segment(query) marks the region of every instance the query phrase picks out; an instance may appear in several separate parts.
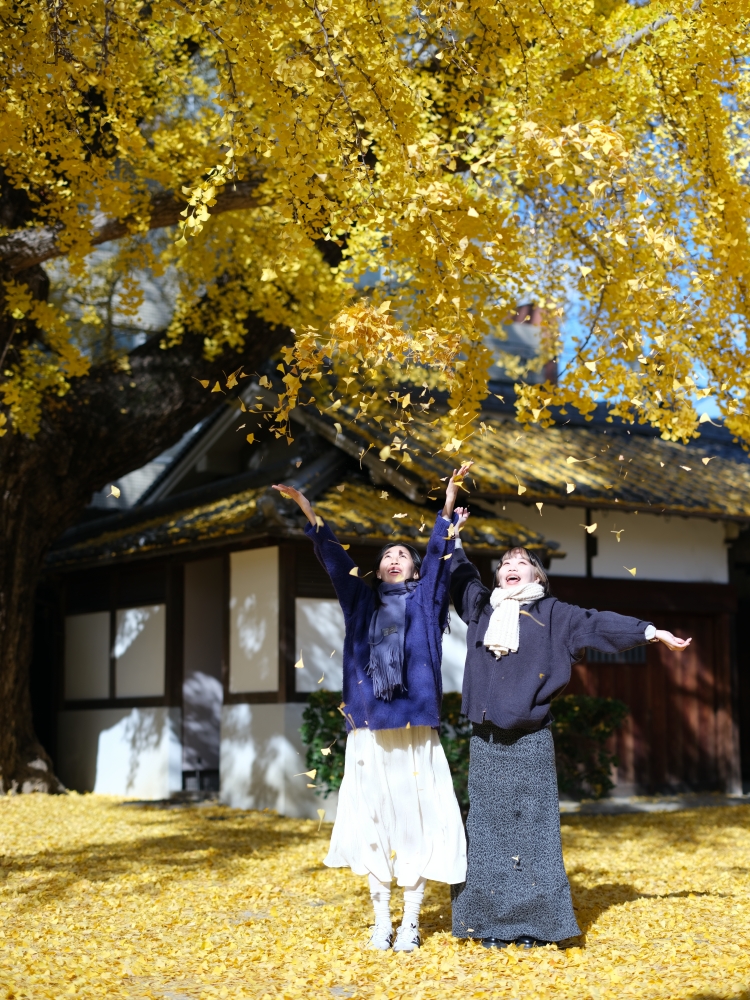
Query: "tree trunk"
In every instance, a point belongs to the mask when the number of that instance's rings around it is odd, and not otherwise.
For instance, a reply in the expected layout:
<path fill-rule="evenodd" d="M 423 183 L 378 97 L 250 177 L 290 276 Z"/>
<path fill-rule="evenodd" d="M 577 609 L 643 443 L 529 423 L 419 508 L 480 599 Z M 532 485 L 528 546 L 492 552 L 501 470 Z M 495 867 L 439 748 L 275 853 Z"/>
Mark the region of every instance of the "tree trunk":
<path fill-rule="evenodd" d="M 245 346 L 208 364 L 202 357 L 203 339 L 189 336 L 181 346 L 166 351 L 159 348 L 159 335 L 129 355 L 130 373 L 109 364 L 95 367 L 87 378 L 76 380 L 66 396 L 46 403 L 41 429 L 34 439 L 10 432 L 0 439 L 0 755 L 0 790 L 59 791 L 62 787 L 53 772 L 52 761 L 35 736 L 32 720 L 29 684 L 35 594 L 45 554 L 57 537 L 79 517 L 94 491 L 154 458 L 216 407 L 216 397 L 203 390 L 193 376 L 212 378 L 243 365 L 250 373 L 288 339 L 288 330 L 270 327 L 257 319 L 249 321 Z"/>

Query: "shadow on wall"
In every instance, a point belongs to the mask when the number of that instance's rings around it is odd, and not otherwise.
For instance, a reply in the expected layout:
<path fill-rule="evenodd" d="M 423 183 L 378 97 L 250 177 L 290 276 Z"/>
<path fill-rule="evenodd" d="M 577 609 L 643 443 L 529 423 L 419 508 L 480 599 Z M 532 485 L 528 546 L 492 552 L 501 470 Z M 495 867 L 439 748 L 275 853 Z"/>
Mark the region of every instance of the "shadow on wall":
<path fill-rule="evenodd" d="M 220 757 L 220 734 L 223 691 L 221 682 L 216 678 L 201 671 L 195 671 L 183 682 L 183 738 L 184 742 L 183 757 L 183 766 L 185 770 L 218 769 Z"/>
<path fill-rule="evenodd" d="M 222 801 L 232 807 L 246 809 L 272 809 L 283 815 L 302 818 L 318 818 L 318 809 L 325 808 L 327 821 L 334 819 L 336 803 L 330 797 L 326 800 L 317 797 L 315 790 L 307 787 L 311 780 L 303 773 L 306 769 L 305 756 L 299 733 L 304 704 L 291 703 L 259 705 L 239 704 L 223 706 L 222 714 L 220 768 Z"/>
<path fill-rule="evenodd" d="M 181 788 L 181 712 L 174 708 L 155 707 L 151 708 L 85 710 L 60 712 L 58 760 L 60 776 L 66 786 L 76 790 L 149 799 L 167 798 L 171 792 Z"/>

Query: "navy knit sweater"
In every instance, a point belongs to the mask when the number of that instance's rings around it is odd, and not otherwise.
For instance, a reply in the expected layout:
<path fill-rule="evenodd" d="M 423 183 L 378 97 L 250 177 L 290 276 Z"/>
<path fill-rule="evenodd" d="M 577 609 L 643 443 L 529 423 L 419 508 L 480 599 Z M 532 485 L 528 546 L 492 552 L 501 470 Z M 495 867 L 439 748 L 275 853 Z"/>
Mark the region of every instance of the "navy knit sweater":
<path fill-rule="evenodd" d="M 458 614 L 467 625 L 467 656 L 463 684 L 462 712 L 474 723 L 490 721 L 502 729 L 519 728 L 537 730 L 551 723 L 550 700 L 564 690 L 570 679 L 571 667 L 586 647 L 612 653 L 645 644 L 645 630 L 652 623 L 610 612 L 587 610 L 547 597 L 522 605 L 519 623 L 519 649 L 498 659 L 483 643 L 493 609 L 490 603 L 490 591 L 481 582 L 478 571 L 458 547 L 451 561 L 451 598 Z"/>
<path fill-rule="evenodd" d="M 375 609 L 375 595 L 368 583 L 350 573 L 355 565 L 326 523 L 318 529 L 310 524 L 304 530 L 314 545 L 316 555 L 330 576 L 345 618 L 345 638 L 343 654 L 343 694 L 348 731 L 352 728 L 349 716 L 357 727 L 375 730 L 419 726 L 439 727 L 442 696 L 441 660 L 442 656 L 442 634 L 447 621 L 449 598 L 450 562 L 442 557 L 453 552 L 454 542 L 447 537 L 448 520 L 438 515 L 421 568 L 418 585 L 406 598 L 404 656 L 406 691 L 397 688 L 390 702 L 375 698 L 371 679 L 366 672 L 370 657 L 369 634 L 370 622 Z"/>

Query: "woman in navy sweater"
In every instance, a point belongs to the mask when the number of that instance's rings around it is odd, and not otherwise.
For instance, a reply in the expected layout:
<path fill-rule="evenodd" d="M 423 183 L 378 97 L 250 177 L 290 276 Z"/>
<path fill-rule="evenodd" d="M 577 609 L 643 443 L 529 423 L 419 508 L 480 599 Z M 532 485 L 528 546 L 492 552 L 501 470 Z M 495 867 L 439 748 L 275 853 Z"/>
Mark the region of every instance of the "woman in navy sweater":
<path fill-rule="evenodd" d="M 457 613 L 467 624 L 467 656 L 463 687 L 462 713 L 474 724 L 470 746 L 467 880 L 453 892 L 453 935 L 481 939 L 485 947 L 504 947 L 510 942 L 529 947 L 580 935 L 563 861 L 550 702 L 569 682 L 572 666 L 586 647 L 612 653 L 659 640 L 675 651 L 685 649 L 691 641 L 678 638 L 648 622 L 610 612 L 600 612 L 566 604 L 550 596 L 548 578 L 536 555 L 523 548 L 511 548 L 502 557 L 492 592 L 482 584 L 477 570 L 464 554 L 458 540 L 451 564 L 451 594 Z M 466 521 L 469 512 L 457 509 L 459 527 Z"/>
<path fill-rule="evenodd" d="M 450 560 L 454 547 L 453 510 L 458 488 L 453 480 L 467 471 L 464 467 L 449 480 L 443 513 L 438 515 L 423 561 L 412 546 L 396 543 L 383 547 L 376 564 L 376 587 L 370 587 L 328 525 L 316 516 L 307 498 L 289 486 L 274 486 L 296 502 L 308 518 L 307 532 L 317 556 L 331 578 L 345 618 L 343 693 L 347 730 L 345 767 L 326 866 L 351 868 L 356 874 L 368 876 L 376 920 L 369 945 L 382 950 L 411 951 L 420 946 L 418 925 L 426 878 L 451 884 L 464 882 L 466 870 L 465 836 L 448 766 L 438 735 L 442 694 L 442 635 L 448 619 Z M 394 945 L 390 912 L 391 879 L 404 887 L 404 916 Z"/>

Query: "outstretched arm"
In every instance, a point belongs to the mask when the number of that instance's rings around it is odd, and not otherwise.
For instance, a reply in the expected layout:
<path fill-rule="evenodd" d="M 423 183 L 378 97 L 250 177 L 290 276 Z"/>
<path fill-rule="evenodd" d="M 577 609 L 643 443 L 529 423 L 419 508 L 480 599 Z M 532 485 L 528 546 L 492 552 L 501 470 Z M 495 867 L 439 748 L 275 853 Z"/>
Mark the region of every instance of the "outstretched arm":
<path fill-rule="evenodd" d="M 317 557 L 330 576 L 345 618 L 349 617 L 357 606 L 364 600 L 372 601 L 372 593 L 368 585 L 361 579 L 354 563 L 327 523 L 317 518 L 309 501 L 298 489 L 284 485 L 276 485 L 272 486 L 286 498 L 294 500 L 305 514 L 310 524 L 306 531 L 314 546 Z"/>
<path fill-rule="evenodd" d="M 316 518 L 310 501 L 306 498 L 302 492 L 293 487 L 284 485 L 273 485 L 272 488 L 280 493 L 285 498 L 294 500 L 306 516 L 308 520 L 313 526 L 317 526 Z"/>

